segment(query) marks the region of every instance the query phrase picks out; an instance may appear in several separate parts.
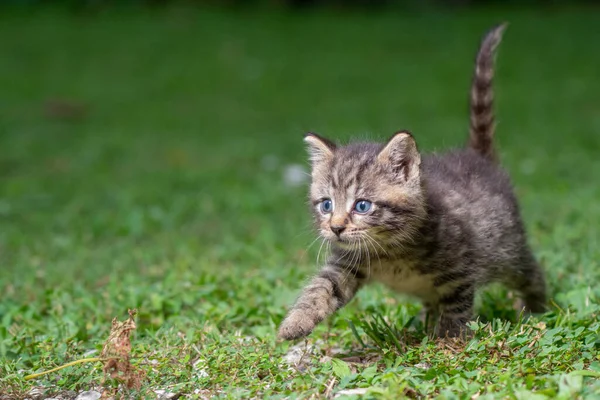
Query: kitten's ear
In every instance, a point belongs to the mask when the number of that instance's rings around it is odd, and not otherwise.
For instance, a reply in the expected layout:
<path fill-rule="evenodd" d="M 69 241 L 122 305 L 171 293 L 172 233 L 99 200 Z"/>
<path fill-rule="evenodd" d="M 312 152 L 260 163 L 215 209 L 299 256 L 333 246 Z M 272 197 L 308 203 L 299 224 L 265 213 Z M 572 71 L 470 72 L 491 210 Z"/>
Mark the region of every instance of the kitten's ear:
<path fill-rule="evenodd" d="M 378 155 L 378 161 L 382 163 L 390 166 L 394 173 L 398 175 L 402 180 L 407 181 L 419 177 L 419 167 L 421 162 L 421 158 L 415 141 L 411 133 L 407 131 L 400 131 L 393 135 Z"/>
<path fill-rule="evenodd" d="M 316 134 L 311 132 L 310 132 L 305 135 L 304 140 L 308 146 L 308 150 L 311 162 L 313 164 L 322 162 L 332 158 L 336 147 L 335 143 Z"/>

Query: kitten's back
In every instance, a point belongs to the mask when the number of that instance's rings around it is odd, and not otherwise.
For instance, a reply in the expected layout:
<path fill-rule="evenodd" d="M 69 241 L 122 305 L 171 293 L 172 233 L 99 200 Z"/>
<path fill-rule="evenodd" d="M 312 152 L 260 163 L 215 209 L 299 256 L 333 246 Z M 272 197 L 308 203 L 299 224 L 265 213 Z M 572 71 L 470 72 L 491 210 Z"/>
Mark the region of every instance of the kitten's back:
<path fill-rule="evenodd" d="M 512 186 L 509 176 L 504 169 L 489 159 L 484 157 L 474 149 L 464 149 L 454 150 L 438 154 L 430 154 L 424 155 L 422 163 L 422 171 L 426 180 L 438 187 L 453 191 L 460 191 L 466 196 L 475 199 L 483 193 L 490 195 L 498 195 L 514 199 L 512 192 Z"/>
<path fill-rule="evenodd" d="M 520 249 L 525 244 L 525 233 L 522 225 L 519 208 L 509 176 L 499 165 L 470 148 L 439 154 L 424 155 L 421 167 L 424 187 L 431 213 L 435 215 L 440 224 L 439 229 L 451 252 L 467 251 L 489 267 L 487 271 L 480 271 L 488 276 L 483 280 L 493 280 L 502 267 L 516 262 L 522 253 Z"/>

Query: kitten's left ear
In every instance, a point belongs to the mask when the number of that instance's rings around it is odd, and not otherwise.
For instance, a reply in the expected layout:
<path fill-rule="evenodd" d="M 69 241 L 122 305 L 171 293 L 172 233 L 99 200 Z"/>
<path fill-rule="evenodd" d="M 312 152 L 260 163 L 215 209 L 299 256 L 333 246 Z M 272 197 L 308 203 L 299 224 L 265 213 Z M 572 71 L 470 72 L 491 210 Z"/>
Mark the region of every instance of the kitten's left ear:
<path fill-rule="evenodd" d="M 310 132 L 305 135 L 304 140 L 308 146 L 308 150 L 310 158 L 312 164 L 319 163 L 331 159 L 336 148 L 335 143 L 314 133 Z"/>
<path fill-rule="evenodd" d="M 421 162 L 421 158 L 415 141 L 411 133 L 407 131 L 400 131 L 393 135 L 378 155 L 378 161 L 391 167 L 392 171 L 400 177 L 403 181 L 408 181 L 419 177 L 419 167 Z"/>

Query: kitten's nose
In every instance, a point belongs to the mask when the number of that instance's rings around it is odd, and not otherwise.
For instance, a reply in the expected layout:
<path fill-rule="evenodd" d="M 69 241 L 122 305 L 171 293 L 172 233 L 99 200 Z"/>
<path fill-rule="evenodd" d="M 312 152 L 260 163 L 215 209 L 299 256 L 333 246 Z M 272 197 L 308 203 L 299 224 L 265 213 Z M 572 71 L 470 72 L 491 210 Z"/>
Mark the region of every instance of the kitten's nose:
<path fill-rule="evenodd" d="M 341 233 L 345 230 L 346 227 L 342 225 L 331 225 L 330 227 L 332 231 L 333 232 L 339 237 Z"/>

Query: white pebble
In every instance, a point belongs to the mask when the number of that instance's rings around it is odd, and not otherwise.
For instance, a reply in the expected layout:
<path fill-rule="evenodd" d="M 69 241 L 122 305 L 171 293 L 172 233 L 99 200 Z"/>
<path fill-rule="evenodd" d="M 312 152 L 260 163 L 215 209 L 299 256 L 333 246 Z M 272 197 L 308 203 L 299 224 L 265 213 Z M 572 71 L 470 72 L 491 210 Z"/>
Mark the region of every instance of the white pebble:
<path fill-rule="evenodd" d="M 291 164 L 284 167 L 283 174 L 283 179 L 286 186 L 291 187 L 297 187 L 302 185 L 308 182 L 309 176 L 307 172 L 303 166 L 298 164 Z"/>
<path fill-rule="evenodd" d="M 337 392 L 334 398 L 344 395 L 350 396 L 351 395 L 363 395 L 367 393 L 368 389 L 369 388 L 356 388 L 354 389 L 348 389 Z"/>
<path fill-rule="evenodd" d="M 176 393 L 167 392 L 166 390 L 156 390 L 154 391 L 160 400 L 166 400 L 174 398 L 179 395 Z"/>
<path fill-rule="evenodd" d="M 94 391 L 84 391 L 86 392 L 81 392 L 76 398 L 75 400 L 96 400 L 100 399 L 101 395 L 101 393 Z"/>

